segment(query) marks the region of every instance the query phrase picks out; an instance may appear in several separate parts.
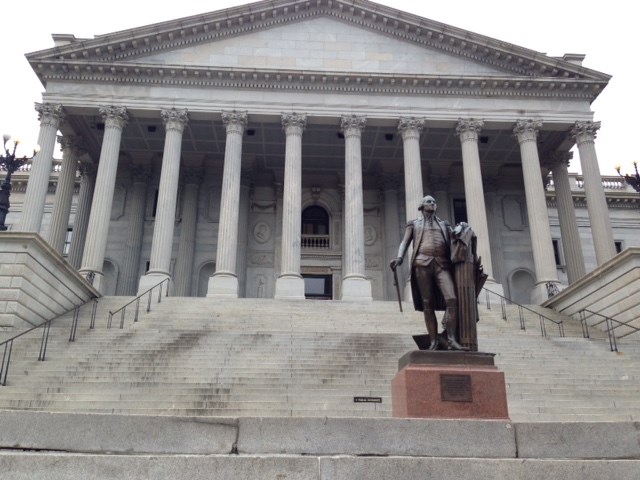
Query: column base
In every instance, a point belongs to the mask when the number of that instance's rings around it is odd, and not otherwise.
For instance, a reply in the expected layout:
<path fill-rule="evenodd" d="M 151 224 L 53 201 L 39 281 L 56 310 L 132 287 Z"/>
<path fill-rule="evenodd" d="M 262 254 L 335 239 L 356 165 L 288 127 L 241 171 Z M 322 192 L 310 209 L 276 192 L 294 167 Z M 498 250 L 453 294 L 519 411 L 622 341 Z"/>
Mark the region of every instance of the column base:
<path fill-rule="evenodd" d="M 535 285 L 531 293 L 531 298 L 532 304 L 540 305 L 546 301 L 551 297 L 547 284 L 552 284 L 558 290 L 554 293 L 558 293 L 563 288 L 558 280 L 547 280 L 537 283 Z"/>
<path fill-rule="evenodd" d="M 78 272 L 82 277 L 86 279 L 88 283 L 92 285 L 100 294 L 104 295 L 106 291 L 106 280 L 103 273 L 99 271 L 83 269 L 78 270 Z"/>
<path fill-rule="evenodd" d="M 300 275 L 288 274 L 279 276 L 276 280 L 275 293 L 274 299 L 292 300 L 305 300 L 305 289 L 304 280 Z"/>
<path fill-rule="evenodd" d="M 207 294 L 207 298 L 238 298 L 239 285 L 237 275 L 230 273 L 226 273 L 218 272 L 209 278 Z"/>
<path fill-rule="evenodd" d="M 373 301 L 372 296 L 371 282 L 367 278 L 360 276 L 352 276 L 348 277 L 345 277 L 342 282 L 342 295 L 341 300 L 344 301 L 369 302 Z"/>
<path fill-rule="evenodd" d="M 169 273 L 160 271 L 152 272 L 148 272 L 140 278 L 137 294 L 137 296 L 149 290 L 157 285 L 164 280 L 171 277 Z M 167 285 L 163 283 L 162 290 L 164 292 L 166 292 Z M 171 288 L 171 280 L 169 283 L 169 288 Z"/>

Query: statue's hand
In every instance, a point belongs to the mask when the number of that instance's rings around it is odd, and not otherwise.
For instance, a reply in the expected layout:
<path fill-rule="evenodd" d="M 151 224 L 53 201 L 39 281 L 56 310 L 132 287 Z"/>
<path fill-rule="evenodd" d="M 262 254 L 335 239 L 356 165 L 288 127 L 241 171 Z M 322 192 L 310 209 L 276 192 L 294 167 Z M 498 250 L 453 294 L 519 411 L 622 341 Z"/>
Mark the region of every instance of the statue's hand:
<path fill-rule="evenodd" d="M 400 265 L 403 263 L 403 259 L 402 257 L 398 257 L 390 262 L 390 266 L 392 270 L 394 270 Z"/>

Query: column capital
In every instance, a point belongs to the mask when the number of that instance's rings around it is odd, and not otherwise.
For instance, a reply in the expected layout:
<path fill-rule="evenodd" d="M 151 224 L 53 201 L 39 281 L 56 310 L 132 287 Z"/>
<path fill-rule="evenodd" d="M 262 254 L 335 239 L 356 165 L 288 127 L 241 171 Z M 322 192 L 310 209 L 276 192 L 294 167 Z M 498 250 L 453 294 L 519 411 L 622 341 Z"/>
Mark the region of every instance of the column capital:
<path fill-rule="evenodd" d="M 478 141 L 478 136 L 484 125 L 484 121 L 475 119 L 464 119 L 460 118 L 456 127 L 456 133 L 460 138 L 461 142 L 471 141 L 476 142 Z"/>
<path fill-rule="evenodd" d="M 343 115 L 341 118 L 340 128 L 345 136 L 360 136 L 366 125 L 366 117 L 362 116 L 352 115 Z"/>
<path fill-rule="evenodd" d="M 571 137 L 575 139 L 578 145 L 582 143 L 588 142 L 592 142 L 595 140 L 597 132 L 601 126 L 601 122 L 585 121 L 576 121 L 570 132 Z"/>
<path fill-rule="evenodd" d="M 188 112 L 186 109 L 180 110 L 174 108 L 169 109 L 161 109 L 161 117 L 163 121 L 166 131 L 175 130 L 181 133 L 184 131 L 184 127 L 188 124 L 189 120 Z"/>
<path fill-rule="evenodd" d="M 185 185 L 198 185 L 201 183 L 204 176 L 204 167 L 183 167 L 180 177 Z"/>
<path fill-rule="evenodd" d="M 120 106 L 100 106 L 99 109 L 99 113 L 105 121 L 105 127 L 113 127 L 121 129 L 125 128 L 128 122 L 129 118 L 128 112 L 126 107 Z"/>
<path fill-rule="evenodd" d="M 150 165 L 146 164 L 133 164 L 130 168 L 132 178 L 134 183 L 147 183 L 151 175 L 151 169 Z"/>
<path fill-rule="evenodd" d="M 86 177 L 88 178 L 95 177 L 97 170 L 97 166 L 92 162 L 84 162 L 84 161 L 79 163 L 78 169 L 80 173 L 81 177 Z"/>
<path fill-rule="evenodd" d="M 306 114 L 299 114 L 295 112 L 290 113 L 281 113 L 281 122 L 284 129 L 287 135 L 293 134 L 302 135 L 302 133 L 306 127 L 307 118 Z"/>
<path fill-rule="evenodd" d="M 513 130 L 514 134 L 517 138 L 520 144 L 527 142 L 535 142 L 539 131 L 542 127 L 543 124 L 541 120 L 526 119 L 524 120 L 517 120 L 516 125 Z"/>
<path fill-rule="evenodd" d="M 83 137 L 79 136 L 69 135 L 57 135 L 57 140 L 61 147 L 63 154 L 66 154 L 68 150 L 69 152 L 75 151 L 76 154 L 80 155 L 86 152 L 85 151 L 83 141 Z"/>
<path fill-rule="evenodd" d="M 554 151 L 550 153 L 547 159 L 543 163 L 544 166 L 552 170 L 559 165 L 564 165 L 569 168 L 571 158 L 573 160 L 573 152 Z"/>
<path fill-rule="evenodd" d="M 404 140 L 408 137 L 412 137 L 419 138 L 419 137 L 425 126 L 425 120 L 423 119 L 412 117 L 400 117 L 398 124 L 398 130 L 401 134 Z"/>
<path fill-rule="evenodd" d="M 400 190 L 402 183 L 402 177 L 399 175 L 380 175 L 378 179 L 378 189 L 383 192 L 393 190 Z"/>
<path fill-rule="evenodd" d="M 230 112 L 228 111 L 224 111 L 221 113 L 222 121 L 227 133 L 237 133 L 242 135 L 247 125 L 248 121 L 248 112 L 238 112 L 234 110 Z"/>
<path fill-rule="evenodd" d="M 38 113 L 38 119 L 41 125 L 49 125 L 58 128 L 62 125 L 66 117 L 66 114 L 61 104 L 35 103 L 35 109 Z"/>
<path fill-rule="evenodd" d="M 448 190 L 450 179 L 450 175 L 438 175 L 432 174 L 429 178 L 429 183 L 434 192 L 440 191 L 447 192 Z"/>

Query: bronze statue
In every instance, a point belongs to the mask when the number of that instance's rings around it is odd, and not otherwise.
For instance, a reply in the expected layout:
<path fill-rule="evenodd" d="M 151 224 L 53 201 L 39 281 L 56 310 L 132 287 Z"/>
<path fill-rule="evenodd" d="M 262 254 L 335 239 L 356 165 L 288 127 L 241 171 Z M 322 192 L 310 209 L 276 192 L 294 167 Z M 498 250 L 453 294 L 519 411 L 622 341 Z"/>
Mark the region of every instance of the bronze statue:
<path fill-rule="evenodd" d="M 451 249 L 451 227 L 435 215 L 437 207 L 435 199 L 425 195 L 418 209 L 423 215 L 407 224 L 404 237 L 399 248 L 398 257 L 389 264 L 394 271 L 402 263 L 410 242 L 413 242 L 410 279 L 414 306 L 417 311 L 423 311 L 427 330 L 430 339 L 429 350 L 436 350 L 438 346 L 437 320 L 435 310 L 445 310 L 445 315 L 448 349 L 453 350 L 468 350 L 456 340 L 458 316 L 458 308 L 454 282 L 452 274 Z"/>

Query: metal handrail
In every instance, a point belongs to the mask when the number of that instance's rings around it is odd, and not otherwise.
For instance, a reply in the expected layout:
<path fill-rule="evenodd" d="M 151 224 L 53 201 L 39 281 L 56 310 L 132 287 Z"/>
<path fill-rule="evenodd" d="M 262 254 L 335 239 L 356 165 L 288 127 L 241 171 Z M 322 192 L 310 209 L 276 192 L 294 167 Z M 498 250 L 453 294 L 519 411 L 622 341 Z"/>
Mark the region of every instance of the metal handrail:
<path fill-rule="evenodd" d="M 593 327 L 603 323 L 605 324 L 610 346 L 612 352 L 618 352 L 617 343 L 617 338 L 623 338 L 632 334 L 639 332 L 640 328 L 634 326 L 607 316 L 597 312 L 594 312 L 588 309 L 583 309 L 578 312 L 583 331 L 583 335 L 585 338 L 589 338 L 589 326 L 585 312 L 586 312 L 592 315 L 596 315 L 604 319 L 591 325 Z M 623 326 L 631 329 L 631 331 L 618 337 L 615 334 L 615 329 Z"/>
<path fill-rule="evenodd" d="M 541 334 L 542 337 L 547 337 L 546 320 L 550 321 L 558 326 L 559 333 L 560 337 L 565 337 L 564 327 L 564 323 L 561 319 L 557 321 L 518 303 L 500 294 L 483 287 L 485 291 L 487 310 L 491 309 L 490 294 L 495 295 L 501 299 L 502 320 L 507 321 L 506 304 L 517 305 L 520 325 L 521 330 L 526 330 L 524 315 L 524 309 L 538 316 Z"/>
<path fill-rule="evenodd" d="M 115 311 L 109 311 L 109 316 L 107 324 L 107 328 L 110 329 L 112 324 L 112 320 L 114 315 L 120 312 L 121 313 L 120 324 L 120 329 L 124 329 L 124 324 L 126 312 L 126 308 L 133 303 L 136 302 L 136 308 L 133 322 L 138 322 L 140 301 L 142 297 L 148 294 L 147 306 L 146 310 L 147 314 L 151 309 L 152 291 L 158 287 L 159 287 L 157 303 L 161 303 L 162 295 L 162 286 L 166 281 L 166 291 L 165 296 L 168 297 L 169 295 L 170 277 L 167 277 L 157 284 L 142 293 Z"/>
<path fill-rule="evenodd" d="M 80 308 L 92 301 L 93 303 L 90 329 L 94 326 L 98 299 L 94 297 L 83 304 L 68 310 L 42 323 L 20 333 L 0 343 L 0 349 L 4 346 L 2 358 L 2 362 L 0 366 L 0 386 L 6 386 L 7 379 L 11 358 L 14 341 L 40 328 L 43 329 L 38 357 L 38 361 L 45 361 L 51 325 L 54 321 L 74 310 L 74 314 L 69 337 L 69 342 L 74 342 L 75 340 L 78 323 L 78 317 Z"/>

